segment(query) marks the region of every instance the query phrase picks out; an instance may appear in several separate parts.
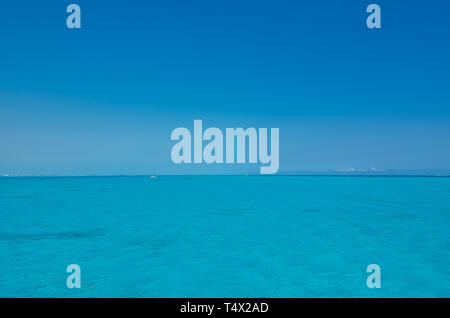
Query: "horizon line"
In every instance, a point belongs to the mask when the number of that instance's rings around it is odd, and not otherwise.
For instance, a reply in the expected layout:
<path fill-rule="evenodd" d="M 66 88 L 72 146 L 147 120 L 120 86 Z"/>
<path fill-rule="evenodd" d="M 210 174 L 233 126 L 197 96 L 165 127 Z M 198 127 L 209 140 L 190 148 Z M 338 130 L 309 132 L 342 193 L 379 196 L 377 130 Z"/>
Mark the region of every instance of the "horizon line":
<path fill-rule="evenodd" d="M 103 175 L 99 174 L 74 175 L 56 174 L 50 174 L 34 175 L 22 174 L 0 175 L 0 178 L 6 179 L 11 178 L 67 178 L 108 177 L 168 177 L 187 176 L 185 177 L 194 176 L 208 176 L 212 177 L 217 176 L 241 176 L 252 177 L 256 176 L 267 177 L 297 176 L 314 177 L 387 177 L 450 177 L 450 173 L 436 173 L 432 174 L 420 173 L 413 174 L 401 173 L 382 174 L 358 173 L 349 174 L 341 173 L 282 173 L 267 175 L 254 173 L 256 174 L 107 174 Z"/>

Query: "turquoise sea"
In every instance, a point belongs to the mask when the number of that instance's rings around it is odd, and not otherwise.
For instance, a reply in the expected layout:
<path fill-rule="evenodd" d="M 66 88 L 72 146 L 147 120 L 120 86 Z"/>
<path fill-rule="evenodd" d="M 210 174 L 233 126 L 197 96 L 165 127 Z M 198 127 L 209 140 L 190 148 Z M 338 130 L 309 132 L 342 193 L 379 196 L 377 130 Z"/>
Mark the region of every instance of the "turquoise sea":
<path fill-rule="evenodd" d="M 450 297 L 450 178 L 398 177 L 256 176 L 159 176 L 153 179 L 148 177 L 64 177 L 0 178 L 0 297 Z M 373 263 L 381 266 L 381 289 L 369 289 L 366 285 L 366 267 Z M 66 285 L 66 266 L 77 263 L 81 269 L 81 289 L 69 289 Z"/>

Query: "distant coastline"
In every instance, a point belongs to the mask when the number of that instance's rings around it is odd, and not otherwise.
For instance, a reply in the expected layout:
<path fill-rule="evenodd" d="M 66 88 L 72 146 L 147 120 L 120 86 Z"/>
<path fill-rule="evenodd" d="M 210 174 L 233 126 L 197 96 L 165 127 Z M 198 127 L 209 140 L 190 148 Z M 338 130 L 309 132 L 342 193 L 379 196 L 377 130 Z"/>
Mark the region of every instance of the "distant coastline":
<path fill-rule="evenodd" d="M 349 177 L 353 176 L 358 177 L 450 177 L 450 169 L 427 169 L 405 170 L 375 169 L 331 169 L 327 170 L 309 170 L 283 171 L 271 176 L 336 176 Z M 201 173 L 179 174 L 163 173 L 159 174 L 155 173 L 131 174 L 14 174 L 5 173 L 0 174 L 0 178 L 7 178 L 48 177 L 61 177 L 65 178 L 70 177 L 150 177 L 155 175 L 158 176 L 262 176 L 258 173 L 247 173 L 213 174 Z"/>

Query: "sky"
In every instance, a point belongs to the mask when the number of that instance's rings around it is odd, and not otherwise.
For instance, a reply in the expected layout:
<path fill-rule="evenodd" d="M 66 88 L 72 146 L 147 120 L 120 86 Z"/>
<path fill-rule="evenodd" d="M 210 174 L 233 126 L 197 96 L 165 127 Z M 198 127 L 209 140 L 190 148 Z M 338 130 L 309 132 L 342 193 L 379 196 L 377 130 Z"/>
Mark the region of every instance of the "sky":
<path fill-rule="evenodd" d="M 184 127 L 193 130 L 193 119 L 203 119 L 203 127 L 280 128 L 280 173 L 326 169 L 365 168 L 410 170 L 450 168 L 450 1 L 378 1 L 263 1 L 228 0 L 182 1 L 53 1 L 38 1 L 1 1 L 0 9 L 0 174 L 56 174 L 60 175 L 121 174 L 251 173 L 259 170 L 259 165 L 175 165 L 169 156 L 174 142 L 169 139 L 173 128 Z M 81 8 L 82 29 L 66 28 L 66 5 L 76 2 Z M 381 29 L 368 29 L 366 8 L 372 2 L 381 6 Z"/>

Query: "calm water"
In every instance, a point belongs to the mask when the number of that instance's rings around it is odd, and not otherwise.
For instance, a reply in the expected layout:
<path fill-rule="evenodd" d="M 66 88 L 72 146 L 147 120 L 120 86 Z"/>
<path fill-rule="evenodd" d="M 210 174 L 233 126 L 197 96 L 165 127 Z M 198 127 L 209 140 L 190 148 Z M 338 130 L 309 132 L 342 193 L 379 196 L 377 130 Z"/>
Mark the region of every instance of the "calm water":
<path fill-rule="evenodd" d="M 0 297 L 294 297 L 450 297 L 450 178 L 356 177 L 244 177 L 239 176 L 167 177 L 161 176 L 154 179 L 146 177 L 38 178 L 0 178 Z M 366 266 L 372 263 L 380 264 L 382 274 L 382 289 L 366 288 Z M 82 289 L 66 288 L 66 266 L 73 263 L 81 266 Z"/>

